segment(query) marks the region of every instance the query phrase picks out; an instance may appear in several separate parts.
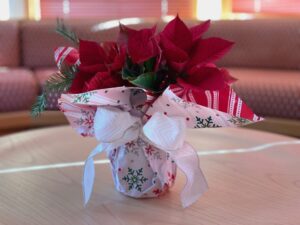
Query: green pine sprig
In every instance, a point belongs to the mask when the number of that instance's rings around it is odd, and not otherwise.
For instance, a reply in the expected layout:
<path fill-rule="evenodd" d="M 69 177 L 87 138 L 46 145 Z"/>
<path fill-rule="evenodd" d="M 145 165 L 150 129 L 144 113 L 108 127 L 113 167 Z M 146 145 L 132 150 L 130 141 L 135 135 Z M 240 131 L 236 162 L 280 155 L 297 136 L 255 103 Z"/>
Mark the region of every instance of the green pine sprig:
<path fill-rule="evenodd" d="M 39 96 L 37 97 L 36 102 L 32 105 L 31 112 L 32 117 L 37 117 L 45 110 L 47 101 L 47 98 L 50 92 L 51 91 L 58 92 L 58 93 L 69 90 L 71 86 L 73 80 L 77 72 L 77 67 L 75 66 L 65 66 L 63 65 L 60 71 L 57 72 L 51 75 L 49 79 L 47 80 L 43 89 L 43 93 Z M 64 21 L 61 19 L 57 19 L 57 21 L 56 32 L 73 43 L 73 44 L 77 45 L 79 44 L 79 40 L 75 32 L 72 31 L 72 30 L 65 26 Z"/>
<path fill-rule="evenodd" d="M 64 21 L 61 19 L 57 19 L 57 21 L 56 32 L 62 36 L 76 45 L 80 44 L 79 43 L 79 40 L 75 32 L 72 31 L 72 30 L 65 26 Z"/>
<path fill-rule="evenodd" d="M 46 104 L 46 97 L 44 92 L 42 95 L 41 93 L 41 95 L 37 97 L 36 102 L 32 105 L 31 112 L 31 116 L 33 117 L 37 117 L 45 110 Z"/>
<path fill-rule="evenodd" d="M 61 71 L 55 72 L 57 73 L 52 74 L 46 82 L 44 87 L 43 92 L 40 96 L 37 97 L 36 101 L 33 105 L 31 109 L 31 113 L 32 117 L 37 117 L 45 110 L 47 101 L 47 98 L 50 92 L 51 91 L 58 92 L 58 93 L 69 90 L 71 86 L 73 80 L 77 72 L 77 70 L 76 66 L 69 66 L 71 67 L 66 66 L 62 66 Z"/>
<path fill-rule="evenodd" d="M 61 92 L 69 89 L 71 85 L 77 71 L 76 67 L 74 66 L 66 67 L 68 66 L 63 66 L 61 70 L 62 72 L 59 71 L 55 73 L 51 76 L 49 78 L 46 82 L 45 86 L 46 86 L 45 90 L 53 90 L 57 92 Z"/>

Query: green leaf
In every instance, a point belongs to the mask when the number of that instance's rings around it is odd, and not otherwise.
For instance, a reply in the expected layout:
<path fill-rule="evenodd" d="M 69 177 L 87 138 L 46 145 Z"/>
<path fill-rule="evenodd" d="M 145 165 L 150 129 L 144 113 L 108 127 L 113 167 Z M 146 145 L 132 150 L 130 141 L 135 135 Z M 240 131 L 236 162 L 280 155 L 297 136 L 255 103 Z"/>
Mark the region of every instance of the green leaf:
<path fill-rule="evenodd" d="M 62 19 L 57 19 L 57 21 L 56 32 L 62 36 L 76 45 L 80 44 L 79 43 L 79 40 L 75 32 L 74 32 L 65 26 L 65 25 Z"/>
<path fill-rule="evenodd" d="M 156 74 L 153 72 L 149 72 L 139 75 L 136 79 L 132 80 L 129 80 L 131 83 L 139 87 L 155 91 L 157 91 L 156 88 Z"/>
<path fill-rule="evenodd" d="M 127 54 L 126 59 L 126 66 L 129 68 L 131 68 L 133 64 L 133 63 L 129 56 Z"/>
<path fill-rule="evenodd" d="M 145 69 L 143 63 L 142 65 L 136 64 L 133 63 L 129 56 L 126 57 L 126 62 L 124 67 L 122 71 L 122 78 L 127 80 L 131 80 L 134 79 L 139 76 L 139 75 L 144 73 Z"/>
<path fill-rule="evenodd" d="M 137 78 L 137 76 L 132 74 L 132 70 L 131 72 L 128 68 L 124 67 L 122 70 L 122 79 L 127 80 L 133 80 Z"/>
<path fill-rule="evenodd" d="M 156 57 L 153 57 L 148 60 L 144 62 L 145 72 L 152 72 L 154 69 L 155 63 L 156 61 Z"/>

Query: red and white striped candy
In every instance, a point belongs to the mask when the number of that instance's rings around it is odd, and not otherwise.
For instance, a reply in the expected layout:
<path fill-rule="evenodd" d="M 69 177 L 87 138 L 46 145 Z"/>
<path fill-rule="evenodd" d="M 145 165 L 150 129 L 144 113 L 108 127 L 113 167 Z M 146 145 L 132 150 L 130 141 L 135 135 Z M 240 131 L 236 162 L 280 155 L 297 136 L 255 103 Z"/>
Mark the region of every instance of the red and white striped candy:
<path fill-rule="evenodd" d="M 63 64 L 69 66 L 73 65 L 77 65 L 77 67 L 80 63 L 78 50 L 72 47 L 58 47 L 55 51 L 54 55 L 55 61 L 59 70 L 60 70 Z"/>

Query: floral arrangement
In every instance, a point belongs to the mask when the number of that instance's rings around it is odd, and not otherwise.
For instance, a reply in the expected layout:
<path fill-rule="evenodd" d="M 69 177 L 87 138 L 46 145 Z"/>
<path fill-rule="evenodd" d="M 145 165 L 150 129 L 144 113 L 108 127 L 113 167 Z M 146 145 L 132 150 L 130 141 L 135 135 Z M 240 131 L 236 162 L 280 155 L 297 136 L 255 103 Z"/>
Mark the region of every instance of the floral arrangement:
<path fill-rule="evenodd" d="M 60 109 L 65 115 L 74 129 L 82 135 L 95 137 L 100 143 L 91 153 L 86 162 L 84 170 L 83 183 L 84 203 L 88 202 L 92 192 L 95 173 L 93 159 L 100 152 L 105 151 L 110 159 L 115 186 L 117 190 L 129 196 L 137 198 L 157 197 L 165 193 L 174 183 L 176 176 L 176 167 L 180 168 L 186 176 L 187 182 L 181 194 L 182 203 L 184 207 L 191 205 L 207 190 L 207 184 L 199 166 L 199 161 L 196 151 L 185 140 L 185 132 L 187 128 L 233 127 L 242 125 L 260 120 L 235 93 L 230 85 L 236 80 L 231 77 L 226 69 L 217 67 L 215 62 L 231 49 L 234 43 L 217 37 L 204 38 L 203 34 L 207 31 L 210 25 L 210 20 L 190 28 L 178 17 L 169 22 L 161 32 L 156 33 L 156 26 L 139 30 L 135 30 L 121 24 L 118 40 L 114 42 L 106 42 L 100 43 L 92 41 L 81 40 L 61 22 L 58 23 L 57 31 L 73 42 L 78 47 L 58 47 L 55 52 L 55 58 L 58 68 L 58 72 L 49 78 L 43 93 L 32 108 L 33 115 L 37 115 L 44 110 L 48 91 L 53 90 L 60 92 L 64 92 L 58 102 Z"/>

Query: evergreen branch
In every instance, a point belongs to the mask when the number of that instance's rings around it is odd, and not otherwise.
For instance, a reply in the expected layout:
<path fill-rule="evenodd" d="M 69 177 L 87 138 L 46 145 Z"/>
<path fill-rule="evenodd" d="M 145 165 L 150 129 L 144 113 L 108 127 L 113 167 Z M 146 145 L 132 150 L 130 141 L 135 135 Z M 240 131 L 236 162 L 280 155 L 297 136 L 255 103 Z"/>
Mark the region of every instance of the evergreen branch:
<path fill-rule="evenodd" d="M 59 93 L 65 91 L 67 91 L 71 86 L 73 80 L 77 71 L 76 67 L 74 66 L 69 67 L 65 66 L 63 66 L 61 70 L 63 71 L 61 72 L 59 71 L 51 75 L 47 81 L 46 81 L 44 89 L 42 95 L 38 96 L 36 102 L 34 103 L 32 107 L 31 112 L 32 117 L 36 117 L 40 115 L 45 109 L 47 100 L 47 97 L 50 91 L 58 92 Z"/>
<path fill-rule="evenodd" d="M 45 87 L 45 92 L 49 92 L 51 89 L 51 91 L 60 92 L 65 91 L 69 89 L 75 76 L 77 72 L 77 70 L 76 66 L 62 66 L 61 71 L 59 71 L 53 74 L 49 78 L 46 82 Z"/>
<path fill-rule="evenodd" d="M 70 88 L 72 81 L 73 80 L 63 74 L 59 72 L 56 72 L 46 81 L 45 88 L 46 91 L 51 90 L 59 92 L 61 92 L 65 90 Z"/>
<path fill-rule="evenodd" d="M 36 102 L 32 105 L 31 112 L 31 116 L 34 117 L 38 117 L 41 113 L 42 112 L 45 110 L 46 104 L 46 97 L 44 92 L 42 95 L 41 93 L 41 95 L 37 97 Z"/>
<path fill-rule="evenodd" d="M 65 25 L 62 19 L 57 19 L 57 21 L 56 32 L 70 41 L 77 45 L 79 44 L 79 40 L 75 32 L 74 32 L 65 26 Z"/>

